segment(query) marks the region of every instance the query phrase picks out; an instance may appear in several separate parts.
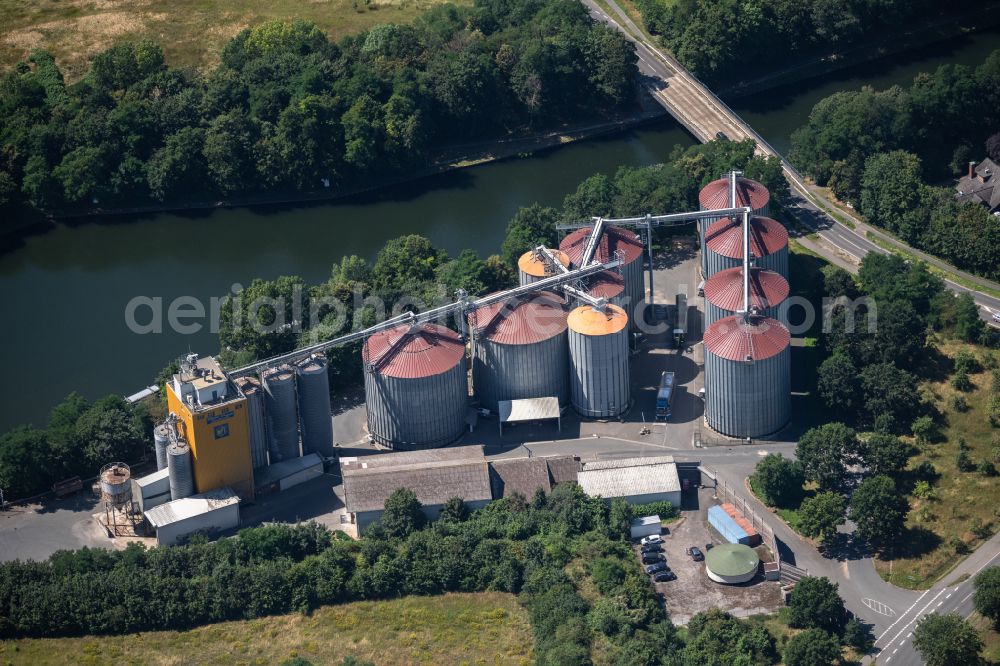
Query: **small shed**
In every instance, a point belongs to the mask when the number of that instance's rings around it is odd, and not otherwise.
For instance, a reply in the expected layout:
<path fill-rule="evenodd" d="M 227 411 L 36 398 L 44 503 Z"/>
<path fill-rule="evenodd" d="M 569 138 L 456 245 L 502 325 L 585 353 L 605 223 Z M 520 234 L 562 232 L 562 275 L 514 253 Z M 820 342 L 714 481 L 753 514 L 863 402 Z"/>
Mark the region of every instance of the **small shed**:
<path fill-rule="evenodd" d="M 323 462 L 318 453 L 310 453 L 304 456 L 278 462 L 264 469 L 255 472 L 255 485 L 257 493 L 283 491 L 317 477 L 323 475 Z"/>
<path fill-rule="evenodd" d="M 139 512 L 143 512 L 170 501 L 170 494 L 168 468 L 164 468 L 143 477 L 131 479 L 133 500 L 138 504 Z"/>
<path fill-rule="evenodd" d="M 162 504 L 145 512 L 146 519 L 156 531 L 158 545 L 174 545 L 183 537 L 197 532 L 212 533 L 239 527 L 239 498 L 231 488 L 225 487 L 219 489 Z"/>
<path fill-rule="evenodd" d="M 653 515 L 651 516 L 646 516 L 633 519 L 630 523 L 630 538 L 634 540 L 653 535 L 659 535 L 662 530 L 662 523 L 659 515 Z"/>
<path fill-rule="evenodd" d="M 561 414 L 557 396 L 536 398 L 499 401 L 499 422 L 500 434 L 503 435 L 503 424 L 508 423 L 514 423 L 547 420 L 556 420 L 561 432 Z"/>

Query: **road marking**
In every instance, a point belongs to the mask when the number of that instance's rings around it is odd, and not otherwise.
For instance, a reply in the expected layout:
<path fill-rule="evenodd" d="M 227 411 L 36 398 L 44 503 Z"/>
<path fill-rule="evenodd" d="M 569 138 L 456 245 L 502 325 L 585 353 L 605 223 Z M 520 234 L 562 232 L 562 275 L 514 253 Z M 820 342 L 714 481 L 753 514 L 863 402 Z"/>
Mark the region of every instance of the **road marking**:
<path fill-rule="evenodd" d="M 967 596 L 957 603 L 961 604 L 968 600 L 969 598 L 973 596 L 974 593 L 969 593 Z"/>
<path fill-rule="evenodd" d="M 896 611 L 887 605 L 871 598 L 865 598 L 862 600 L 864 605 L 879 614 L 891 617 L 896 615 Z"/>
<path fill-rule="evenodd" d="M 890 645 L 896 641 L 913 623 L 918 621 L 924 613 L 925 614 L 932 604 L 946 591 L 943 589 L 915 614 L 913 619 L 908 622 L 889 642 Z"/>
<path fill-rule="evenodd" d="M 902 616 L 881 634 L 878 638 L 876 642 L 889 633 L 895 625 L 905 617 L 921 600 L 929 591 L 929 590 L 921 594 L 913 604 L 906 610 Z"/>
<path fill-rule="evenodd" d="M 898 648 L 894 649 L 892 654 L 895 655 L 898 651 L 899 648 L 897 647 Z"/>

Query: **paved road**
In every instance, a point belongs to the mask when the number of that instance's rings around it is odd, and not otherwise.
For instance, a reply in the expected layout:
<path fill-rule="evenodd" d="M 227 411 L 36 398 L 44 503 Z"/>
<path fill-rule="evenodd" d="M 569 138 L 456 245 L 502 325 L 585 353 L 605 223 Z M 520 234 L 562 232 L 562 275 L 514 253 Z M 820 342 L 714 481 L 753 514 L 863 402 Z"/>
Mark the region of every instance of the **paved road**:
<path fill-rule="evenodd" d="M 912 643 L 913 631 L 920 619 L 930 613 L 944 614 L 953 612 L 967 618 L 974 610 L 972 599 L 974 576 L 985 567 L 1000 565 L 1000 535 L 999 533 L 963 562 L 941 582 L 923 593 L 908 607 L 897 615 L 892 624 L 878 635 L 876 643 L 877 659 L 879 664 L 895 666 L 920 666 L 923 662 Z M 970 577 L 957 585 L 951 585 L 964 574 Z"/>
<path fill-rule="evenodd" d="M 642 36 L 644 34 L 614 0 L 606 0 L 615 15 L 610 17 L 594 0 L 582 0 L 593 18 L 606 23 L 622 32 L 635 46 L 643 86 L 679 122 L 701 142 L 714 140 L 720 132 L 733 140 L 754 139 L 759 154 L 777 156 L 782 160 L 784 171 L 791 186 L 791 198 L 787 207 L 801 222 L 823 242 L 824 247 L 818 249 L 825 254 L 843 253 L 856 264 L 869 252 L 887 253 L 883 248 L 869 240 L 865 234 L 870 233 L 883 240 L 944 269 L 978 283 L 1000 288 L 972 275 L 963 273 L 939 260 L 907 246 L 877 230 L 855 219 L 856 230 L 837 222 L 813 202 L 811 189 L 794 167 L 701 82 L 690 74 L 673 56 L 658 49 Z M 1000 299 L 946 280 L 949 287 L 959 293 L 969 292 L 979 306 L 982 319 L 993 325 L 992 313 L 1000 312 Z"/>

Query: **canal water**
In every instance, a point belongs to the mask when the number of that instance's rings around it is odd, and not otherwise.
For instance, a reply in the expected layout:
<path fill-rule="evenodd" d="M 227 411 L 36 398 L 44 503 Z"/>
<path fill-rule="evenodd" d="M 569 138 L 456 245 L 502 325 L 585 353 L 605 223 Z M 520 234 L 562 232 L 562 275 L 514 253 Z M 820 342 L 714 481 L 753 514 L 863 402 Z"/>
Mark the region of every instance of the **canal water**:
<path fill-rule="evenodd" d="M 207 316 L 199 333 L 182 334 L 168 331 L 139 335 L 126 327 L 125 308 L 135 296 L 160 300 L 165 323 L 170 303 L 188 296 L 206 304 L 254 278 L 296 274 L 311 283 L 323 280 L 342 256 L 355 253 L 372 259 L 386 240 L 407 233 L 421 233 L 452 254 L 470 247 L 484 256 L 498 251 L 507 222 L 520 206 L 536 202 L 557 207 L 582 179 L 599 171 L 610 175 L 621 165 L 643 166 L 663 160 L 675 145 L 692 145 L 693 139 L 676 124 L 668 120 L 623 134 L 564 146 L 532 157 L 489 164 L 400 186 L 381 193 L 331 204 L 152 215 L 136 218 L 114 218 L 58 228 L 26 239 L 20 246 L 0 256 L 0 301 L 3 305 L 4 334 L 0 357 L 5 379 L 0 384 L 0 431 L 27 421 L 43 426 L 49 408 L 74 389 L 92 399 L 112 392 L 126 394 L 143 388 L 168 360 L 186 352 L 214 353 L 218 347 Z M 977 34 L 792 86 L 731 102 L 732 107 L 780 151 L 787 151 L 791 132 L 804 123 L 814 103 L 834 91 L 908 83 L 915 74 L 948 63 L 978 64 L 1000 44 L 1000 31 Z M 138 318 L 148 320 L 150 309 L 142 307 Z"/>

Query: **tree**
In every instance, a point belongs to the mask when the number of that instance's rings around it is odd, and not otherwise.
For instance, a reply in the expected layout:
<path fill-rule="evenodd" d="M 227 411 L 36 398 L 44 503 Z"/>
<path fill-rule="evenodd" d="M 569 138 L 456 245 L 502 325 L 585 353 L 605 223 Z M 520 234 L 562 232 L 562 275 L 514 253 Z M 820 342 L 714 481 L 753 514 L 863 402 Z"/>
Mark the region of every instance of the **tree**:
<path fill-rule="evenodd" d="M 931 613 L 921 618 L 913 632 L 913 644 L 927 666 L 951 666 L 955 664 L 974 664 L 979 662 L 979 653 L 983 645 L 975 628 L 966 620 L 956 613 L 943 614 Z"/>
<path fill-rule="evenodd" d="M 394 538 L 403 538 L 422 527 L 427 520 L 421 504 L 413 491 L 405 488 L 398 488 L 392 492 L 386 501 L 380 521 L 383 528 L 388 536 Z"/>
<path fill-rule="evenodd" d="M 200 128 L 185 127 L 167 137 L 164 146 L 155 152 L 146 164 L 146 172 L 149 189 L 155 198 L 162 201 L 184 193 L 196 192 L 204 189 L 204 181 L 207 176 L 207 166 L 203 157 L 204 133 Z"/>
<path fill-rule="evenodd" d="M 912 432 L 918 443 L 926 444 L 935 441 L 939 435 L 939 429 L 937 424 L 930 415 L 923 415 L 914 420 L 911 426 Z"/>
<path fill-rule="evenodd" d="M 843 638 L 844 643 L 862 654 L 869 652 L 872 646 L 872 641 L 868 629 L 855 617 L 851 617 L 845 627 Z"/>
<path fill-rule="evenodd" d="M 712 609 L 695 615 L 688 624 L 688 638 L 682 653 L 682 663 L 686 666 L 729 666 L 733 664 L 769 664 L 774 662 L 777 657 L 774 640 L 762 625 L 754 625 L 738 620 L 731 615 L 718 609 Z"/>
<path fill-rule="evenodd" d="M 840 645 L 835 637 L 820 629 L 810 629 L 792 637 L 785 646 L 783 657 L 783 663 L 787 666 L 835 666 L 840 663 L 841 651 Z"/>
<path fill-rule="evenodd" d="M 613 209 L 615 196 L 615 187 L 613 181 L 603 174 L 593 174 L 578 185 L 576 191 L 567 195 L 563 202 L 562 216 L 564 220 L 572 222 L 585 221 L 594 216 L 607 216 L 611 214 Z"/>
<path fill-rule="evenodd" d="M 859 390 L 858 371 L 851 358 L 843 349 L 838 348 L 834 353 L 822 362 L 818 369 L 818 392 L 828 407 L 840 414 L 849 414 L 859 401 Z"/>
<path fill-rule="evenodd" d="M 838 586 L 825 577 L 805 576 L 796 584 L 789 603 L 790 615 L 789 625 L 796 628 L 819 629 L 838 636 L 842 633 L 847 620 L 847 613 L 842 600 L 838 593 Z"/>
<path fill-rule="evenodd" d="M 907 500 L 896 487 L 894 481 L 886 476 L 875 476 L 864 480 L 851 496 L 849 516 L 856 526 L 858 535 L 879 548 L 887 548 L 902 533 L 909 508 Z"/>
<path fill-rule="evenodd" d="M 45 431 L 39 430 L 29 426 L 19 426 L 0 436 L 0 487 L 4 492 L 6 502 L 31 496 L 44 489 L 54 480 L 48 466 L 50 462 L 46 454 L 48 450 L 48 442 Z"/>
<path fill-rule="evenodd" d="M 752 480 L 753 486 L 761 494 L 761 498 L 770 506 L 793 507 L 797 505 L 802 497 L 804 480 L 802 468 L 798 463 L 785 458 L 780 454 L 769 454 L 758 462 Z"/>
<path fill-rule="evenodd" d="M 256 279 L 238 295 L 225 298 L 221 309 L 219 339 L 224 348 L 248 352 L 253 359 L 265 358 L 292 350 L 295 346 L 303 314 L 310 311 L 308 293 L 303 279 L 297 276 L 282 276 L 272 281 Z"/>
<path fill-rule="evenodd" d="M 873 475 L 883 475 L 893 477 L 897 475 L 906 467 L 911 451 L 911 447 L 894 435 L 882 433 L 875 433 L 869 437 L 863 446 L 863 461 Z"/>
<path fill-rule="evenodd" d="M 920 407 L 920 396 L 916 389 L 917 383 L 916 379 L 912 374 L 889 363 L 877 363 L 864 368 L 861 373 L 861 384 L 865 410 L 871 423 L 881 416 L 889 417 L 893 423 L 900 424 L 910 423 Z"/>
<path fill-rule="evenodd" d="M 537 203 L 527 207 L 522 207 L 508 224 L 505 238 L 501 247 L 501 257 L 508 265 L 516 266 L 517 261 L 523 253 L 541 244 L 554 248 L 557 244 L 557 239 L 555 226 L 559 216 L 555 209 L 541 206 Z"/>
<path fill-rule="evenodd" d="M 836 299 L 842 296 L 852 299 L 856 298 L 858 294 L 858 286 L 854 277 L 847 271 L 833 264 L 827 264 L 820 270 L 823 277 L 823 289 L 824 293 L 827 297 Z"/>
<path fill-rule="evenodd" d="M 255 174 L 253 146 L 256 138 L 256 130 L 251 119 L 242 112 L 234 111 L 218 116 L 209 123 L 205 133 L 203 152 L 209 174 L 218 189 L 225 194 L 248 190 L 254 184 Z"/>
<path fill-rule="evenodd" d="M 74 438 L 83 451 L 84 463 L 89 465 L 95 474 L 100 466 L 108 462 L 130 459 L 143 449 L 146 439 L 142 424 L 132 407 L 119 396 L 111 395 L 98 401 L 77 419 Z"/>
<path fill-rule="evenodd" d="M 967 342 L 980 342 L 986 333 L 986 325 L 980 316 L 980 311 L 970 293 L 966 292 L 956 296 L 955 309 L 955 336 Z"/>
<path fill-rule="evenodd" d="M 974 580 L 975 593 L 973 599 L 976 611 L 993 622 L 995 626 L 1000 626 L 1000 566 L 993 566 L 985 569 L 978 574 Z"/>
<path fill-rule="evenodd" d="M 842 496 L 834 492 L 822 492 L 803 501 L 799 510 L 799 527 L 806 536 L 817 538 L 825 545 L 832 543 L 837 535 L 837 528 L 845 522 L 846 516 L 846 505 Z"/>
<path fill-rule="evenodd" d="M 830 423 L 807 431 L 802 435 L 796 448 L 796 456 L 802 466 L 806 478 L 815 482 L 824 490 L 834 490 L 840 488 L 846 480 L 846 460 L 856 452 L 858 444 L 857 436 L 854 430 L 841 423 Z"/>
<path fill-rule="evenodd" d="M 469 508 L 463 499 L 459 497 L 453 497 L 448 499 L 443 507 L 439 517 L 441 521 L 462 522 L 467 520 L 470 514 Z"/>
<path fill-rule="evenodd" d="M 379 252 L 372 271 L 372 279 L 375 287 L 382 295 L 389 296 L 396 295 L 417 283 L 432 280 L 435 276 L 437 270 L 447 259 L 446 253 L 434 247 L 427 238 L 417 235 L 407 235 L 388 241 Z"/>
<path fill-rule="evenodd" d="M 985 144 L 985 148 L 988 156 L 993 160 L 1000 163 L 1000 132 L 992 135 L 987 138 Z"/>
<path fill-rule="evenodd" d="M 874 154 L 865 162 L 859 210 L 873 223 L 897 234 L 909 243 L 915 242 L 924 229 L 920 200 L 923 190 L 920 159 L 916 156 L 902 151 Z"/>

